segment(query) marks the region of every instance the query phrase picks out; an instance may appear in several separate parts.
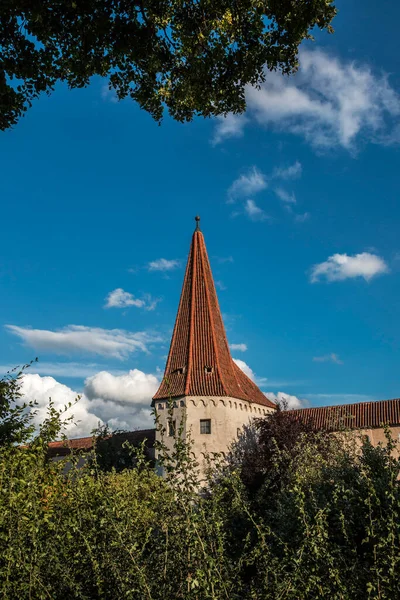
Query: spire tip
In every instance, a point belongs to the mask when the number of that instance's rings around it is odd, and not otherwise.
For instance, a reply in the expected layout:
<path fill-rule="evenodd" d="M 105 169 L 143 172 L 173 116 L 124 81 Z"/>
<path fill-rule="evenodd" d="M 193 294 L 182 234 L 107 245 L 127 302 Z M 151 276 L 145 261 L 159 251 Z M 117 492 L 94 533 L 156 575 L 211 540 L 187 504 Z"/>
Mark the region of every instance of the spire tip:
<path fill-rule="evenodd" d="M 196 227 L 195 231 L 200 231 L 200 216 L 196 215 L 195 219 L 196 223 Z"/>

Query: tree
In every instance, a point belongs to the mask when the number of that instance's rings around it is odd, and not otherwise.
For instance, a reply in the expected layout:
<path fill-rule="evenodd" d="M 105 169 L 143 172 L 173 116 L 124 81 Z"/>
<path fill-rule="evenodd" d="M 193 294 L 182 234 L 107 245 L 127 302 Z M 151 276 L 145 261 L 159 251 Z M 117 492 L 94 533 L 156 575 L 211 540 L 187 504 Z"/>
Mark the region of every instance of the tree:
<path fill-rule="evenodd" d="M 65 437 L 64 430 L 68 424 L 74 423 L 74 415 L 65 416 L 66 412 L 80 399 L 79 395 L 73 403 L 69 401 L 61 410 L 57 410 L 50 397 L 47 406 L 46 416 L 38 426 L 35 425 L 35 420 L 37 404 L 35 400 L 25 400 L 21 388 L 22 382 L 26 369 L 39 360 L 37 358 L 31 362 L 20 367 L 13 368 L 0 378 L 0 450 L 16 446 L 38 445 L 45 449 L 47 455 L 47 444 L 60 436 Z"/>
<path fill-rule="evenodd" d="M 9 445 L 25 443 L 32 435 L 35 429 L 32 419 L 35 406 L 35 402 L 30 401 L 28 402 L 21 400 L 21 394 L 20 390 L 21 382 L 24 372 L 32 363 L 24 365 L 20 370 L 18 367 L 6 373 L 6 375 L 0 379 L 0 447 Z"/>
<path fill-rule="evenodd" d="M 44 0 L 2 0 L 0 11 L 0 129 L 4 130 L 15 124 L 24 112 L 42 92 L 50 93 L 59 81 L 67 83 L 71 89 L 87 86 L 92 76 L 108 77 L 110 89 L 114 89 L 119 99 L 130 97 L 160 122 L 165 106 L 173 118 L 179 121 L 189 121 L 196 115 L 211 116 L 242 112 L 245 108 L 244 88 L 247 84 L 258 85 L 265 79 L 265 69 L 276 70 L 289 74 L 296 70 L 298 48 L 303 39 L 312 39 L 311 32 L 314 27 L 331 31 L 331 21 L 337 12 L 331 0 Z"/>

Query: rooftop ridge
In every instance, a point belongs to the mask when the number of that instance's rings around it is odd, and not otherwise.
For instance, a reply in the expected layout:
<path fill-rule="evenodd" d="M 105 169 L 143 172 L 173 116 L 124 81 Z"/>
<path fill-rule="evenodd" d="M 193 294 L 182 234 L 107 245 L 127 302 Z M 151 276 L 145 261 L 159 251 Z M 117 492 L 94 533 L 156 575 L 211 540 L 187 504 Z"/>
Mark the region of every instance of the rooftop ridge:
<path fill-rule="evenodd" d="M 400 398 L 386 400 L 370 401 L 356 403 L 315 407 L 307 407 L 285 411 L 291 416 L 309 423 L 316 429 L 326 429 L 332 431 L 344 428 L 356 429 L 381 427 L 385 423 L 389 423 L 392 425 L 400 425 Z"/>
<path fill-rule="evenodd" d="M 372 405 L 377 404 L 383 402 L 400 402 L 400 398 L 391 398 L 393 399 L 376 400 L 372 400 L 342 404 L 332 405 L 326 405 L 311 407 L 303 407 L 295 409 L 291 409 L 286 412 L 294 412 L 310 410 L 319 409 L 335 409 L 347 407 L 366 405 Z"/>

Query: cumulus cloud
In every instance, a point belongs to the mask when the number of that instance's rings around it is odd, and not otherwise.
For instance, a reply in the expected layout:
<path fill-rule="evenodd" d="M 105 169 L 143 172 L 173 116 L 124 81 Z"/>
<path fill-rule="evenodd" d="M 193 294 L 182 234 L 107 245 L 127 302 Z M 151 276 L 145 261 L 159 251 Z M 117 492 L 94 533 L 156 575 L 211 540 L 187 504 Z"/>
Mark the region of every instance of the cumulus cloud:
<path fill-rule="evenodd" d="M 105 308 L 113 308 L 111 307 L 119 308 L 123 308 L 131 306 L 142 307 L 145 305 L 144 300 L 134 298 L 134 296 L 130 293 L 125 291 L 121 288 L 117 288 L 109 293 L 106 298 Z"/>
<path fill-rule="evenodd" d="M 327 261 L 317 264 L 312 267 L 310 281 L 313 283 L 317 282 L 324 278 L 329 282 L 345 280 L 351 278 L 361 277 L 368 281 L 377 275 L 384 274 L 389 272 L 389 267 L 383 259 L 375 254 L 364 252 L 351 256 L 344 254 L 335 254 L 328 258 Z"/>
<path fill-rule="evenodd" d="M 119 375 L 115 375 L 106 371 L 102 371 L 86 379 L 84 391 L 87 397 L 91 400 L 98 398 L 111 402 L 118 402 L 127 406 L 134 404 L 144 405 L 148 407 L 149 401 L 155 393 L 159 385 L 159 381 L 155 375 L 147 374 L 137 369 L 132 369 L 127 374 Z"/>
<path fill-rule="evenodd" d="M 267 380 L 266 378 L 257 376 L 254 372 L 249 366 L 246 362 L 240 359 L 233 358 L 233 360 L 238 367 L 253 381 L 259 386 L 262 386 L 266 384 Z"/>
<path fill-rule="evenodd" d="M 325 355 L 321 356 L 317 356 L 313 357 L 313 361 L 316 362 L 331 362 L 335 364 L 342 365 L 343 361 L 340 359 L 338 355 L 334 353 L 332 353 Z"/>
<path fill-rule="evenodd" d="M 266 188 L 268 184 L 266 176 L 254 166 L 235 180 L 233 182 L 228 190 L 228 197 L 229 201 L 233 201 L 239 198 L 242 198 L 259 192 Z"/>
<path fill-rule="evenodd" d="M 154 310 L 157 305 L 160 301 L 157 297 L 156 299 L 152 298 L 150 294 L 145 294 L 142 299 L 135 298 L 131 293 L 125 291 L 121 288 L 118 288 L 108 293 L 106 300 L 105 308 L 126 308 L 132 306 L 143 308 L 149 311 Z"/>
<path fill-rule="evenodd" d="M 57 331 L 35 329 L 10 325 L 5 325 L 9 332 L 19 337 L 27 345 L 39 351 L 46 352 L 52 352 L 56 354 L 70 354 L 74 353 L 99 355 L 116 358 L 121 360 L 125 359 L 131 354 L 137 351 L 148 352 L 151 344 L 159 343 L 164 340 L 158 335 L 147 332 L 130 332 L 118 329 L 111 330 L 74 325 L 69 325 Z"/>
<path fill-rule="evenodd" d="M 243 352 L 247 351 L 247 345 L 244 343 L 239 343 L 237 344 L 230 344 L 230 349 L 234 351 L 238 351 Z"/>
<path fill-rule="evenodd" d="M 177 259 L 173 259 L 169 260 L 164 258 L 160 258 L 155 260 L 148 263 L 147 267 L 149 271 L 170 271 L 179 268 L 181 265 L 181 261 Z"/>
<path fill-rule="evenodd" d="M 306 407 L 309 404 L 307 400 L 303 399 L 299 399 L 297 396 L 288 394 L 283 392 L 274 393 L 272 392 L 265 392 L 266 397 L 270 400 L 275 403 L 282 404 L 286 406 L 288 410 L 292 410 Z"/>
<path fill-rule="evenodd" d="M 75 404 L 75 401 L 80 394 L 50 376 L 42 377 L 38 374 L 27 374 L 23 376 L 21 386 L 21 393 L 24 400 L 37 402 L 37 413 L 35 416 L 34 421 L 37 426 L 46 418 L 48 404 L 50 397 L 53 402 L 56 409 L 61 411 L 69 403 L 74 404 L 64 415 L 66 417 L 73 415 L 75 424 L 71 423 L 67 426 L 66 434 L 75 437 L 79 437 L 90 435 L 90 432 L 100 424 L 104 423 L 100 416 L 92 413 L 89 409 L 89 401 L 83 393 L 80 400 Z"/>
<path fill-rule="evenodd" d="M 375 143 L 387 144 L 399 141 L 397 122 L 400 111 L 400 97 L 390 85 L 387 76 L 383 74 L 374 74 L 369 66 L 352 62 L 345 62 L 323 51 L 302 49 L 300 53 L 300 69 L 296 75 L 288 77 L 276 72 L 266 72 L 266 80 L 259 89 L 249 86 L 246 91 L 247 112 L 246 121 L 236 124 L 236 129 L 242 133 L 247 122 L 254 121 L 265 126 L 287 131 L 303 137 L 313 146 L 320 149 L 341 146 L 349 150 L 353 150 L 358 139 L 363 138 Z M 220 121 L 217 126 L 219 130 L 218 141 L 225 139 Z"/>
<path fill-rule="evenodd" d="M 233 360 L 238 367 L 253 381 L 255 381 L 256 377 L 254 371 L 248 366 L 246 362 L 240 359 L 237 359 L 233 358 Z"/>
<path fill-rule="evenodd" d="M 80 421 L 75 425 L 70 423 L 67 428 L 67 435 L 74 437 L 88 436 L 94 428 L 101 424 L 108 423 L 112 430 L 121 429 L 131 430 L 139 428 L 150 428 L 155 425 L 151 414 L 151 400 L 159 385 L 159 381 L 154 375 L 144 373 L 136 368 L 126 373 L 116 376 L 104 370 L 87 379 L 79 400 L 75 405 L 75 400 L 79 394 L 66 385 L 62 384 L 52 377 L 42 377 L 38 374 L 25 374 L 22 379 L 21 391 L 25 400 L 37 400 L 38 408 L 34 423 L 38 424 L 45 419 L 49 398 L 53 401 L 56 409 L 60 410 L 70 402 L 74 404 L 64 416 L 74 415 L 74 422 Z"/>
<path fill-rule="evenodd" d="M 57 376 L 65 378 L 86 378 L 97 373 L 103 369 L 103 365 L 96 363 L 70 362 L 43 362 L 35 362 L 33 366 L 35 373 L 42 375 L 46 375 Z M 16 365 L 0 365 L 0 373 L 5 373 L 11 371 Z M 116 375 L 124 373 L 126 372 L 118 369 L 113 369 L 112 373 Z"/>
<path fill-rule="evenodd" d="M 247 119 L 244 115 L 236 115 L 231 113 L 224 117 L 217 117 L 216 121 L 216 125 L 213 136 L 212 141 L 212 145 L 217 145 L 222 141 L 228 138 L 239 138 L 243 136 L 243 132 Z"/>
<path fill-rule="evenodd" d="M 268 219 L 268 216 L 263 209 L 262 209 L 251 199 L 247 199 L 244 206 L 245 213 L 251 220 L 256 221 L 263 221 Z"/>

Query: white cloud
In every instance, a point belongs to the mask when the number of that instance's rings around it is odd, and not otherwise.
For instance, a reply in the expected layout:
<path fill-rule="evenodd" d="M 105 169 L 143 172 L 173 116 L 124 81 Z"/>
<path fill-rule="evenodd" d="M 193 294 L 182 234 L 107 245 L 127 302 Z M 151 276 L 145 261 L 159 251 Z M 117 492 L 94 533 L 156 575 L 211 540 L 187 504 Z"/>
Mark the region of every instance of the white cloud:
<path fill-rule="evenodd" d="M 325 355 L 321 356 L 317 356 L 313 357 L 313 361 L 316 362 L 331 362 L 335 364 L 342 365 L 343 361 L 340 359 L 338 355 L 334 353 L 332 353 Z"/>
<path fill-rule="evenodd" d="M 389 272 L 389 268 L 382 258 L 374 254 L 365 252 L 351 256 L 344 254 L 335 254 L 330 257 L 324 262 L 313 266 L 311 272 L 311 283 L 318 282 L 321 278 L 325 277 L 328 282 L 345 280 L 350 278 L 361 277 L 368 281 L 377 275 L 384 274 Z"/>
<path fill-rule="evenodd" d="M 286 406 L 288 410 L 303 408 L 309 405 L 308 401 L 304 399 L 299 399 L 297 396 L 288 394 L 283 392 L 277 392 L 276 394 L 272 392 L 265 392 L 266 397 L 270 400 L 275 403 L 282 403 Z"/>
<path fill-rule="evenodd" d="M 77 425 L 70 424 L 67 429 L 67 434 L 72 437 L 88 436 L 98 424 L 108 423 L 112 429 L 124 429 L 131 430 L 139 428 L 150 428 L 155 425 L 151 415 L 151 400 L 159 384 L 158 379 L 153 375 L 135 369 L 118 376 L 103 371 L 87 379 L 80 399 L 65 415 L 74 414 L 74 422 L 79 421 Z M 36 424 L 42 422 L 46 415 L 49 398 L 53 401 L 56 409 L 60 410 L 70 402 L 74 402 L 78 395 L 76 391 L 60 383 L 52 377 L 42 377 L 38 374 L 26 374 L 22 379 L 21 391 L 25 400 L 36 400 L 38 404 L 38 413 L 34 420 Z"/>
<path fill-rule="evenodd" d="M 228 191 L 228 197 L 230 202 L 234 201 L 234 200 L 258 193 L 267 187 L 268 183 L 265 175 L 254 166 L 247 173 L 243 174 L 233 182 Z"/>
<path fill-rule="evenodd" d="M 146 311 L 151 311 L 155 309 L 157 305 L 161 302 L 162 298 L 154 298 L 149 294 L 144 294 L 145 308 Z"/>
<path fill-rule="evenodd" d="M 282 188 L 280 187 L 279 187 L 275 189 L 275 192 L 279 199 L 286 203 L 295 204 L 296 202 L 296 198 L 293 192 L 288 192 Z"/>
<path fill-rule="evenodd" d="M 233 360 L 238 367 L 253 381 L 255 381 L 256 377 L 254 371 L 248 366 L 246 362 L 240 359 L 237 359 L 233 358 Z"/>
<path fill-rule="evenodd" d="M 149 271 L 168 271 L 173 270 L 181 266 L 181 261 L 177 259 L 173 259 L 169 260 L 164 258 L 159 259 L 155 260 L 148 263 L 147 267 Z"/>
<path fill-rule="evenodd" d="M 237 115 L 230 113 L 224 117 L 222 116 L 216 119 L 217 124 L 214 131 L 214 135 L 212 139 L 212 145 L 217 145 L 222 141 L 228 138 L 238 138 L 243 136 L 243 130 L 246 123 L 248 119 L 243 115 Z"/>
<path fill-rule="evenodd" d="M 96 363 L 68 362 L 42 362 L 40 361 L 35 363 L 29 368 L 28 373 L 33 369 L 36 374 L 50 376 L 57 376 L 65 378 L 86 378 L 97 373 L 103 369 L 103 365 Z M 12 370 L 16 365 L 0 365 L 0 373 L 5 373 Z M 126 372 L 119 369 L 113 369 L 111 372 L 115 375 L 121 374 Z"/>
<path fill-rule="evenodd" d="M 247 351 L 247 345 L 244 343 L 240 343 L 238 344 L 230 344 L 230 349 L 234 351 L 238 351 L 243 352 Z"/>
<path fill-rule="evenodd" d="M 157 305 L 160 301 L 160 299 L 153 299 L 150 294 L 145 294 L 142 299 L 138 299 L 134 297 L 131 293 L 124 291 L 122 288 L 118 288 L 107 294 L 105 308 L 126 308 L 132 306 L 143 308 L 148 311 L 154 310 Z"/>
<path fill-rule="evenodd" d="M 111 373 L 106 371 L 102 371 L 86 379 L 84 390 L 85 395 L 91 400 L 100 398 L 106 402 L 117 402 L 126 406 L 138 405 L 149 408 L 151 399 L 157 390 L 159 385 L 159 381 L 155 375 L 147 374 L 137 369 L 133 369 L 126 374 L 116 376 Z"/>
<path fill-rule="evenodd" d="M 254 372 L 249 366 L 246 362 L 240 359 L 232 358 L 234 359 L 232 359 L 239 368 L 253 381 L 259 386 L 262 386 L 266 384 L 267 380 L 267 378 L 257 376 Z"/>
<path fill-rule="evenodd" d="M 286 167 L 279 167 L 274 169 L 272 176 L 272 178 L 283 179 L 285 180 L 290 179 L 295 179 L 300 177 L 302 173 L 302 166 L 300 162 L 296 160 L 293 164 Z"/>
<path fill-rule="evenodd" d="M 269 218 L 263 209 L 261 209 L 253 200 L 249 199 L 245 203 L 244 207 L 245 213 L 251 220 L 256 221 L 263 221 Z"/>
<path fill-rule="evenodd" d="M 266 72 L 266 82 L 258 89 L 249 86 L 246 91 L 247 113 L 246 119 L 266 126 L 284 130 L 303 137 L 313 146 L 320 149 L 341 146 L 349 150 L 353 150 L 358 139 L 363 138 L 375 143 L 388 144 L 400 141 L 396 124 L 400 111 L 400 97 L 390 85 L 385 74 L 374 74 L 369 66 L 350 62 L 344 62 L 323 51 L 302 49 L 300 53 L 300 69 L 296 75 L 288 77 L 276 72 Z M 242 132 L 247 122 L 243 121 L 236 124 L 237 130 Z M 223 131 L 219 131 L 219 142 L 223 139 Z"/>
<path fill-rule="evenodd" d="M 130 332 L 118 329 L 111 330 L 74 325 L 70 325 L 56 331 L 34 329 L 12 325 L 6 325 L 7 329 L 13 334 L 19 337 L 27 345 L 36 350 L 58 354 L 67 354 L 76 353 L 91 354 L 112 357 L 122 360 L 127 358 L 130 354 L 137 351 L 148 352 L 148 345 L 164 341 L 160 336 L 146 332 Z"/>
<path fill-rule="evenodd" d="M 60 383 L 52 377 L 42 377 L 38 374 L 27 374 L 22 377 L 21 391 L 23 399 L 28 400 L 36 400 L 37 404 L 37 413 L 34 419 L 35 424 L 39 425 L 46 417 L 48 404 L 50 397 L 56 409 L 61 411 L 69 402 L 74 403 L 79 394 L 67 386 Z M 75 423 L 78 421 L 77 425 L 69 424 L 66 431 L 67 435 L 74 437 L 80 437 L 90 435 L 91 431 L 104 421 L 98 416 L 90 412 L 88 399 L 82 394 L 80 400 L 64 415 L 65 417 L 73 415 Z"/>
<path fill-rule="evenodd" d="M 257 194 L 268 187 L 271 181 L 278 179 L 288 180 L 300 177 L 302 172 L 301 162 L 297 161 L 289 166 L 275 168 L 269 175 L 265 175 L 255 166 L 239 177 L 232 183 L 227 192 L 228 204 L 233 203 L 238 200 L 242 201 L 243 210 L 239 209 L 234 211 L 231 216 L 236 217 L 244 213 L 252 220 L 257 221 L 262 221 L 269 218 L 266 212 L 258 206 L 254 200 L 247 197 Z M 289 210 L 290 205 L 296 204 L 296 198 L 293 192 L 287 192 L 284 188 L 277 186 L 274 191 L 277 197 L 284 202 L 285 206 Z M 308 217 L 308 212 L 301 215 L 297 215 L 292 211 L 290 211 L 296 221 L 305 221 Z"/>
<path fill-rule="evenodd" d="M 227 288 L 224 283 L 220 280 L 215 280 L 215 284 L 216 288 L 217 288 L 222 291 L 225 291 Z"/>
<path fill-rule="evenodd" d="M 145 305 L 144 300 L 137 299 L 130 293 L 125 291 L 121 288 L 117 288 L 109 293 L 106 298 L 105 308 L 113 308 L 111 307 L 119 308 L 123 308 L 131 306 L 142 307 Z"/>

